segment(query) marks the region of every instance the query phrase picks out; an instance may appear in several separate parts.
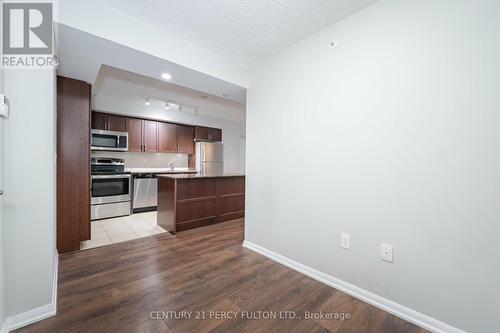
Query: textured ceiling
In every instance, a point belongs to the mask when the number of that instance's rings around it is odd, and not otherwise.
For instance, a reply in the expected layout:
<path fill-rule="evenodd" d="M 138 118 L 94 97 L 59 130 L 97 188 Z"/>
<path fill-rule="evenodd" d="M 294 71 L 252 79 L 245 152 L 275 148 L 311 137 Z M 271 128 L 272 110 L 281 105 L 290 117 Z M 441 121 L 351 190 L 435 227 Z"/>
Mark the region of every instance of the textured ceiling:
<path fill-rule="evenodd" d="M 245 66 L 250 66 L 270 56 L 320 30 L 329 26 L 377 1 L 378 0 L 140 0 L 103 0 L 103 2 L 119 10 L 164 29 L 219 54 L 230 57 Z M 157 42 L 162 42 L 160 37 Z"/>

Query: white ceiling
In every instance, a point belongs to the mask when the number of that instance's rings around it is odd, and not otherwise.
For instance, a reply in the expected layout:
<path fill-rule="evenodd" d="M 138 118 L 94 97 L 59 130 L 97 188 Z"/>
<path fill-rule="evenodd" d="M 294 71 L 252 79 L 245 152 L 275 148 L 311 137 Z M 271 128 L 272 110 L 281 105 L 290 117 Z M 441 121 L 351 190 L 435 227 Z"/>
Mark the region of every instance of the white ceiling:
<path fill-rule="evenodd" d="M 198 115 L 239 122 L 245 122 L 245 108 L 244 104 L 184 87 L 171 83 L 107 66 L 102 66 L 100 70 L 95 83 L 92 88 L 93 92 L 93 108 L 103 111 L 108 111 L 120 113 L 132 109 L 138 112 L 142 110 L 161 110 L 161 112 L 167 113 L 164 109 L 165 101 L 170 100 L 189 106 L 181 112 L 195 114 L 193 107 L 197 107 Z M 144 104 L 144 96 L 151 98 L 152 105 L 147 108 Z M 180 112 L 173 107 L 167 112 Z"/>
<path fill-rule="evenodd" d="M 58 74 L 64 76 L 82 80 L 94 84 L 102 64 L 107 65 L 160 80 L 162 72 L 169 72 L 172 76 L 171 83 L 217 96 L 223 96 L 228 100 L 245 103 L 246 97 L 246 89 L 214 77 L 145 53 L 113 42 L 62 24 L 57 24 L 57 47 L 59 59 Z"/>
<path fill-rule="evenodd" d="M 102 2 L 139 19 L 160 27 L 210 50 L 231 58 L 243 65 L 249 67 L 266 58 L 320 30 L 329 26 L 377 1 L 378 0 L 140 0 L 102 0 Z"/>

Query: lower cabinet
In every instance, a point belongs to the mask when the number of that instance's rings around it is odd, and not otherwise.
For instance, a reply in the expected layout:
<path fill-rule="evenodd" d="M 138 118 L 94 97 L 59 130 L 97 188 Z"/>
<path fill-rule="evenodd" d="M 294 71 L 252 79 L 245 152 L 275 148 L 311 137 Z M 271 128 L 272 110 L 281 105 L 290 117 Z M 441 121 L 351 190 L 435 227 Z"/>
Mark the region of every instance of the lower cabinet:
<path fill-rule="evenodd" d="M 245 205 L 245 177 L 228 177 L 224 178 L 220 178 L 219 183 L 219 205 L 218 203 L 219 213 L 218 220 L 219 222 L 231 220 L 244 217 Z"/>
<path fill-rule="evenodd" d="M 245 177 L 241 176 L 206 178 L 185 178 L 177 179 L 170 176 L 158 176 L 158 207 L 157 220 L 158 224 L 169 232 L 173 233 L 220 222 L 227 221 L 244 217 L 245 209 Z"/>

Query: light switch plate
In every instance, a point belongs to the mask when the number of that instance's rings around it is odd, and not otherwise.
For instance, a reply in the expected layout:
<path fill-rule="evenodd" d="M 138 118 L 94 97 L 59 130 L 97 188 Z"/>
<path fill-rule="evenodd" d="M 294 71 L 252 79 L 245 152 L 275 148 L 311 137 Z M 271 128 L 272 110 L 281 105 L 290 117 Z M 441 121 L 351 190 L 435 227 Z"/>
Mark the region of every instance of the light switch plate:
<path fill-rule="evenodd" d="M 388 262 L 393 262 L 393 248 L 391 245 L 385 244 L 381 244 L 380 247 L 380 252 L 381 250 L 380 256 L 381 254 L 381 259 Z"/>
<path fill-rule="evenodd" d="M 8 118 L 9 116 L 9 101 L 5 95 L 0 95 L 0 117 Z"/>
<path fill-rule="evenodd" d="M 341 235 L 340 244 L 341 248 L 343 248 L 349 250 L 351 249 L 351 242 L 350 235 L 342 233 Z"/>

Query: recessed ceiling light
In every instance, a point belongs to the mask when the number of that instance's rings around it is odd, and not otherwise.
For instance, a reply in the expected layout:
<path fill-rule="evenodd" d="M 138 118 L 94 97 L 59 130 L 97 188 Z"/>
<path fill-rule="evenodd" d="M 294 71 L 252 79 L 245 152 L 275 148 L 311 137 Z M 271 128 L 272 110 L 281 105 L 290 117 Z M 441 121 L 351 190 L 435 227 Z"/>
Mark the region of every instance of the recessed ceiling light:
<path fill-rule="evenodd" d="M 165 80 L 171 80 L 172 78 L 172 76 L 168 73 L 164 73 L 160 76 Z"/>
<path fill-rule="evenodd" d="M 170 109 L 170 103 L 168 102 L 166 102 L 165 107 L 165 109 Z"/>
<path fill-rule="evenodd" d="M 149 98 L 145 98 L 145 104 L 146 106 L 150 106 L 151 104 L 151 102 Z"/>

